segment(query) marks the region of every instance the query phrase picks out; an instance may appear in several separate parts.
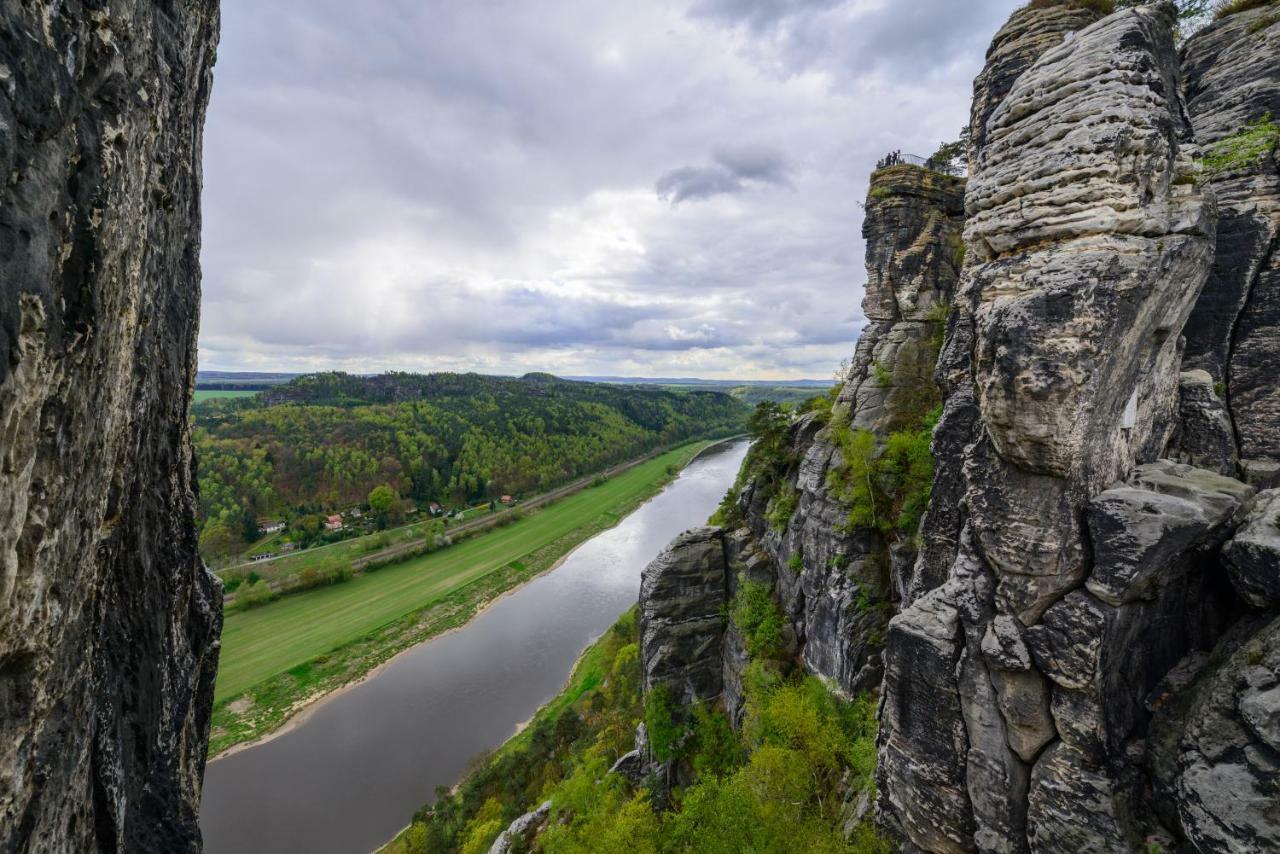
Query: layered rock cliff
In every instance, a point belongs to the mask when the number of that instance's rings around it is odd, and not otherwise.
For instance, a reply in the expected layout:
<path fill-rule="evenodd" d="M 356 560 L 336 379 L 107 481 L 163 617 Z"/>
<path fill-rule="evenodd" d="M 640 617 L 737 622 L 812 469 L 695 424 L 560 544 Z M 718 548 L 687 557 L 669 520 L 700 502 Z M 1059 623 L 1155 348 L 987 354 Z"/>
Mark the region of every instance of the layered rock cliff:
<path fill-rule="evenodd" d="M 879 169 L 871 176 L 863 229 L 867 245 L 867 285 L 863 308 L 870 322 L 860 338 L 852 363 L 830 406 L 802 415 L 790 428 L 782 455 L 761 464 L 770 472 L 754 471 L 736 500 L 740 527 L 731 537 L 735 552 L 757 581 L 773 587 L 797 643 L 802 664 L 850 696 L 878 685 L 883 671 L 879 651 L 896 601 L 911 597 L 922 585 L 911 573 L 915 556 L 915 531 L 892 529 L 853 519 L 841 486 L 853 461 L 844 458 L 859 446 L 873 458 L 892 434 L 920 431 L 940 398 L 932 376 L 943 324 L 962 261 L 963 180 L 908 164 Z M 878 494 L 866 498 L 877 505 L 891 505 L 894 497 Z"/>
<path fill-rule="evenodd" d="M 882 819 L 912 846 L 929 851 L 1129 851 L 1167 835 L 1196 840 L 1194 826 L 1162 819 L 1152 792 L 1151 711 L 1170 675 L 1208 655 L 1244 608 L 1239 593 L 1224 582 L 1218 550 L 1237 524 L 1236 513 L 1254 490 L 1237 479 L 1231 439 L 1222 426 L 1242 416 L 1219 404 L 1211 373 L 1183 372 L 1182 331 L 1219 293 L 1200 295 L 1228 265 L 1217 253 L 1215 187 L 1199 166 L 1202 150 L 1181 98 L 1182 72 L 1171 36 L 1173 8 L 1159 5 L 1123 10 L 1047 45 L 1001 96 L 984 93 L 991 69 L 978 78 L 965 237 L 968 258 L 939 366 L 948 402 L 934 442 L 939 474 L 958 501 L 926 519 L 926 561 L 951 561 L 944 583 L 894 619 L 887 640 L 879 773 Z M 1008 26 L 1025 28 L 1039 14 L 1042 28 L 1061 13 L 1031 8 L 1016 14 Z M 1233 347 L 1264 346 L 1269 334 L 1237 327 Z M 1212 470 L 1156 460 L 1172 453 Z M 1275 433 L 1263 410 L 1257 436 Z"/>
<path fill-rule="evenodd" d="M 127 0 L 108 5 L 54 2 L 5 3 L 0 14 L 0 274 L 0 851 L 181 851 L 199 849 L 198 807 L 220 630 L 220 586 L 198 558 L 194 522 L 194 468 L 186 420 L 194 373 L 199 294 L 200 140 L 218 28 L 218 5 L 210 0 L 155 3 Z"/>
<path fill-rule="evenodd" d="M 724 543 L 723 608 L 733 603 L 735 575 L 769 586 L 795 637 L 797 663 L 844 693 L 881 690 L 877 815 L 908 852 L 1134 851 L 1151 844 L 1202 851 L 1268 850 L 1280 844 L 1280 668 L 1275 659 L 1280 613 L 1280 502 L 1272 486 L 1280 445 L 1274 366 L 1280 363 L 1274 305 L 1276 147 L 1264 126 L 1280 95 L 1280 12 L 1274 4 L 1220 18 L 1177 50 L 1172 4 L 1143 4 L 1104 16 L 1095 4 L 1037 2 L 1017 11 L 996 36 L 975 86 L 968 184 L 903 166 L 873 174 L 867 206 L 867 328 L 831 412 L 814 405 L 788 425 L 784 442 L 763 437 L 750 456 Z M 742 639 L 731 621 L 719 620 L 697 646 L 704 701 L 719 695 L 731 711 L 741 704 Z M 933 486 L 922 524 L 903 494 L 877 494 L 904 466 L 894 455 L 902 437 L 933 422 L 925 413 L 941 399 L 943 411 L 932 432 Z M 868 481 L 865 491 L 850 487 L 851 472 Z"/>
<path fill-rule="evenodd" d="M 1217 246 L 1209 279 L 1185 329 L 1187 351 L 1184 368 L 1206 370 L 1217 385 L 1232 427 L 1225 465 L 1239 461 L 1244 476 L 1255 483 L 1266 483 L 1280 473 L 1280 383 L 1276 383 L 1275 368 L 1280 362 L 1280 163 L 1273 140 L 1254 157 L 1227 158 L 1206 174 L 1219 208 Z M 1182 52 L 1186 105 L 1198 142 L 1210 152 L 1220 147 L 1229 151 L 1249 123 L 1280 115 L 1280 33 L 1273 4 L 1223 18 L 1188 41 Z"/>

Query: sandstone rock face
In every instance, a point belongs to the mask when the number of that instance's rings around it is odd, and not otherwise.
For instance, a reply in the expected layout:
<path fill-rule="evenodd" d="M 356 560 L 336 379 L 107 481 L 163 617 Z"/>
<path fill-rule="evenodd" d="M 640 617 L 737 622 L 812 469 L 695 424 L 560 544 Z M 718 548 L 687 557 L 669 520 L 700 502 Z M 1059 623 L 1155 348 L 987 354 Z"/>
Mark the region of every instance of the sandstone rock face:
<path fill-rule="evenodd" d="M 1203 369 L 1223 385 L 1241 460 L 1258 481 L 1274 474 L 1280 466 L 1280 385 L 1275 380 L 1275 366 L 1280 363 L 1280 251 L 1280 161 L 1275 149 L 1252 162 L 1209 176 L 1220 210 L 1216 252 L 1212 272 L 1186 328 L 1186 366 Z M 1187 105 L 1198 143 L 1207 148 L 1240 132 L 1247 124 L 1265 116 L 1280 117 L 1280 69 L 1274 59 L 1280 51 L 1280 19 L 1271 5 L 1222 18 L 1189 39 L 1182 53 Z"/>
<path fill-rule="evenodd" d="M 886 648 L 879 776 L 880 818 L 913 846 L 928 851 L 1129 851 L 1142 840 L 1137 819 L 1146 693 L 1189 651 L 1211 646 L 1226 619 L 1197 559 L 1198 550 L 1223 539 L 1233 511 L 1250 491 L 1229 478 L 1168 463 L 1142 469 L 1162 455 L 1179 423 L 1180 334 L 1211 265 L 1216 212 L 1195 180 L 1195 149 L 1181 103 L 1170 6 L 1146 6 L 1117 13 L 1064 36 L 1083 21 L 1060 7 L 1021 10 L 997 39 L 978 85 L 965 232 L 966 263 L 937 371 L 947 402 L 933 442 L 938 471 L 916 576 L 933 577 L 946 564 L 946 582 L 893 619 Z"/>
<path fill-rule="evenodd" d="M 957 552 L 963 522 L 964 476 L 962 469 L 966 448 L 979 436 L 980 428 L 972 362 L 974 328 L 972 309 L 957 295 L 936 369 L 938 383 L 944 395 L 944 413 L 934 432 L 933 446 L 936 468 L 933 496 L 921 528 L 922 549 L 913 571 L 915 595 L 943 584 Z M 1035 8 L 1027 7 L 1016 10 L 992 41 L 984 68 L 975 81 L 970 123 L 971 131 L 969 157 L 971 175 L 989 142 L 988 120 L 1022 74 L 1046 51 L 1059 46 L 1102 16 L 1096 11 L 1065 3 Z"/>
<path fill-rule="evenodd" d="M 644 691 L 663 684 L 677 701 L 686 704 L 719 698 L 722 689 L 721 646 L 726 624 L 725 611 L 729 596 L 722 530 L 714 527 L 703 527 L 680 534 L 642 573 L 640 600 L 641 652 Z"/>
<path fill-rule="evenodd" d="M 1152 741 L 1161 746 L 1156 767 L 1156 803 L 1177 812 L 1172 818 L 1194 850 L 1206 852 L 1269 851 L 1280 849 L 1280 618 L 1274 616 L 1246 641 L 1216 655 L 1217 661 L 1204 668 L 1192 688 L 1157 713 Z"/>
<path fill-rule="evenodd" d="M 774 527 L 768 513 L 773 495 L 750 484 L 739 501 L 747 528 L 730 536 L 731 561 L 749 577 L 772 585 L 800 645 L 800 660 L 809 671 L 827 678 L 849 697 L 877 686 L 882 676 L 880 653 L 894 600 L 913 595 L 914 547 L 910 537 L 890 544 L 876 531 L 847 529 L 849 511 L 828 489 L 829 474 L 844 463 L 831 435 L 835 428 L 870 431 L 882 439 L 894 430 L 919 429 L 920 421 L 939 399 L 932 376 L 943 311 L 951 297 L 959 272 L 964 181 L 907 164 L 873 172 L 866 205 L 867 289 L 864 310 L 872 322 L 861 335 L 849 374 L 839 393 L 830 425 L 805 415 L 793 425 L 788 455 L 794 461 L 781 488 L 796 496 L 795 510 L 784 527 Z M 745 663 L 745 653 L 731 631 L 726 647 L 726 704 L 740 711 L 740 685 L 732 673 Z"/>
<path fill-rule="evenodd" d="M 1239 473 L 1240 467 L 1232 420 L 1224 402 L 1219 396 L 1211 375 L 1206 371 L 1197 369 L 1183 372 L 1180 376 L 1177 430 L 1170 452 L 1178 461 L 1233 477 Z"/>
<path fill-rule="evenodd" d="M 534 810 L 518 817 L 495 839 L 489 850 L 489 854 L 507 854 L 519 850 L 527 850 L 528 846 L 545 826 L 550 814 L 552 803 L 548 800 Z"/>
<path fill-rule="evenodd" d="M 1039 8 L 1026 7 L 1016 10 L 1005 25 L 995 35 L 987 52 L 984 67 L 974 82 L 974 96 L 971 111 L 971 156 L 985 147 L 988 136 L 987 124 L 991 114 L 1005 98 L 1018 78 L 1046 51 L 1061 44 L 1066 36 L 1084 28 L 1102 17 L 1098 11 L 1074 4 L 1064 2 L 1046 7 L 1043 3 Z"/>
<path fill-rule="evenodd" d="M 0 851 L 193 851 L 201 844 L 196 817 L 205 757 L 221 618 L 221 587 L 198 558 L 194 520 L 194 469 L 186 417 L 194 376 L 199 297 L 200 141 L 218 28 L 217 2 L 81 4 L 33 0 L 0 8 L 0 266 L 0 731 Z"/>
<path fill-rule="evenodd" d="M 1271 489 L 1258 494 L 1248 506 L 1240 527 L 1221 553 L 1232 585 L 1240 597 L 1250 605 L 1258 609 L 1280 610 L 1280 489 Z"/>

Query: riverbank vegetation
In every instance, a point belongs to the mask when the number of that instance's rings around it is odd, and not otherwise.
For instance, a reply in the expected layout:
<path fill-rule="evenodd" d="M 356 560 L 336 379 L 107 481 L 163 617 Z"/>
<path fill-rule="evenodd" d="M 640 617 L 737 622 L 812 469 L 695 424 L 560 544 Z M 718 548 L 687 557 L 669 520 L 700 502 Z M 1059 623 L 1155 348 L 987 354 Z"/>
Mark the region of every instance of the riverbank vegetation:
<path fill-rule="evenodd" d="M 308 702 L 357 679 L 402 650 L 467 621 L 486 602 L 547 569 L 577 545 L 609 527 L 662 488 L 709 443 L 704 441 L 685 444 L 516 520 L 427 555 L 391 565 L 348 581 L 226 615 L 210 742 L 210 755 L 274 731 Z"/>
<path fill-rule="evenodd" d="M 545 490 L 686 439 L 740 433 L 749 409 L 724 393 L 565 381 L 542 373 L 515 378 L 460 374 L 387 374 L 371 377 L 331 373 L 302 376 L 252 396 L 203 400 L 192 406 L 195 450 L 199 461 L 202 546 L 209 557 L 240 552 L 256 538 L 262 521 L 296 522 L 310 518 L 319 537 L 324 514 L 355 507 L 368 508 L 371 494 L 394 497 L 382 515 L 392 515 L 397 500 L 410 507 L 432 503 L 461 508 L 511 495 Z M 306 532 L 292 523 L 287 530 L 291 541 Z"/>
<path fill-rule="evenodd" d="M 660 690 L 640 696 L 639 632 L 634 608 L 583 654 L 565 690 L 539 712 L 526 730 L 474 765 L 472 772 L 453 790 L 438 789 L 435 803 L 415 814 L 412 824 L 384 849 L 387 854 L 458 851 L 484 852 L 513 819 L 547 801 L 552 805 L 549 821 L 535 841 L 535 850 L 549 852 L 685 852 L 798 851 L 885 854 L 891 850 L 856 807 L 873 797 L 875 723 L 873 699 L 867 695 L 851 703 L 833 696 L 822 683 L 762 658 L 752 660 L 745 675 L 746 707 L 742 728 L 735 732 L 720 709 L 699 707 L 684 721 Z M 610 769 L 618 758 L 632 749 L 635 729 L 644 720 L 655 758 L 670 762 L 670 774 L 650 774 L 636 783 Z"/>

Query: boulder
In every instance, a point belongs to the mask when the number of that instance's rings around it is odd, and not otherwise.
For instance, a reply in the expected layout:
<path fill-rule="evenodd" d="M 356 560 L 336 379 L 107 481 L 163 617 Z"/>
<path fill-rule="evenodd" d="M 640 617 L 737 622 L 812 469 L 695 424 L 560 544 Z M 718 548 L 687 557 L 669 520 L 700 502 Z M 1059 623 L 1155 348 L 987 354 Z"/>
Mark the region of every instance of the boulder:
<path fill-rule="evenodd" d="M 1086 585 L 1090 592 L 1113 607 L 1141 599 L 1155 599 L 1157 586 L 1167 586 L 1192 569 L 1196 549 L 1223 534 L 1236 510 L 1254 491 L 1239 481 L 1210 472 L 1165 462 L 1138 467 L 1133 478 L 1134 486 L 1122 486 L 1102 492 L 1087 505 L 1086 516 L 1095 563 Z"/>
<path fill-rule="evenodd" d="M 1239 473 L 1239 460 L 1231 417 L 1211 375 L 1206 371 L 1197 369 L 1181 372 L 1179 384 L 1179 404 L 1177 430 L 1171 454 L 1177 461 L 1232 477 Z"/>
<path fill-rule="evenodd" d="M 1245 507 L 1241 524 L 1234 536 L 1222 550 L 1222 558 L 1232 585 L 1241 598 L 1255 608 L 1268 609 L 1280 608 L 1280 489 L 1271 489 L 1260 493 Z"/>
<path fill-rule="evenodd" d="M 550 815 L 552 803 L 548 800 L 534 810 L 518 817 L 495 839 L 489 850 L 489 854 L 509 854 L 517 850 L 528 850 L 528 847 L 545 826 Z"/>

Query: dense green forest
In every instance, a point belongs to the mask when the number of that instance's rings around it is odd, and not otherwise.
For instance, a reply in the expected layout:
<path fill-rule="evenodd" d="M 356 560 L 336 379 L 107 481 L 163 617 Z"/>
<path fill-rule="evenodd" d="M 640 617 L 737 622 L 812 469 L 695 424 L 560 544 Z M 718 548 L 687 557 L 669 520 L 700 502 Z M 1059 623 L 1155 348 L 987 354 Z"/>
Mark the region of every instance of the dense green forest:
<path fill-rule="evenodd" d="M 729 435 L 742 431 L 748 409 L 727 394 L 565 381 L 543 373 L 516 378 L 444 373 L 426 375 L 391 373 L 371 377 L 326 373 L 303 376 L 249 398 L 223 398 L 197 402 L 192 408 L 200 483 L 200 510 L 205 542 L 225 553 L 256 537 L 259 522 L 368 504 L 371 491 L 385 485 L 398 497 L 419 503 L 434 501 L 450 506 L 543 490 L 690 437 Z"/>

